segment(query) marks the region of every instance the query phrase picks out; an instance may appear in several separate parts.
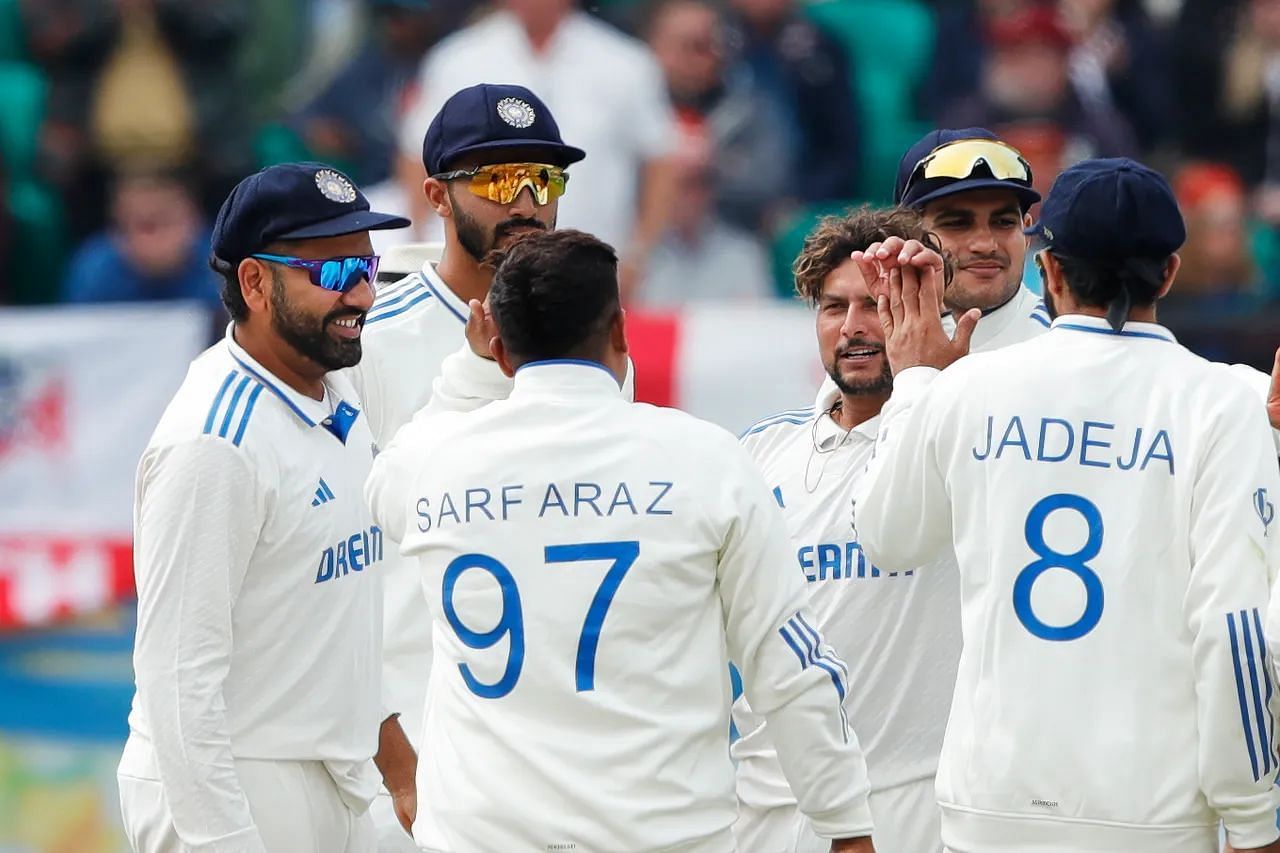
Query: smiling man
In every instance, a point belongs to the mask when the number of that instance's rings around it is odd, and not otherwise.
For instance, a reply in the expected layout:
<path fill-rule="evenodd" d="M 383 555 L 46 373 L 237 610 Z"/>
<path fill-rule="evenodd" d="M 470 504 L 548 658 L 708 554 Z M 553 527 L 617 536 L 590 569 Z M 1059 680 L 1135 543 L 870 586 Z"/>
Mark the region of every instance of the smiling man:
<path fill-rule="evenodd" d="M 244 179 L 227 198 L 215 224 L 211 264 L 224 280 L 222 298 L 233 320 L 225 338 L 195 360 L 151 438 L 138 466 L 135 503 L 135 569 L 139 600 L 134 662 L 137 686 L 118 778 L 126 834 L 135 853 L 194 851 L 364 853 L 377 847 L 367 809 L 382 781 L 393 794 L 406 827 L 414 815 L 414 756 L 395 717 L 382 710 L 380 680 L 382 531 L 374 524 L 360 494 L 372 462 L 372 437 L 351 386 L 338 371 L 361 360 L 361 335 L 377 269 L 368 231 L 408 226 L 406 219 L 370 211 L 367 201 L 344 175 L 320 163 L 276 165 Z"/>
<path fill-rule="evenodd" d="M 871 782 L 870 800 L 877 853 L 939 853 L 941 822 L 933 786 L 959 657 L 960 637 L 958 578 L 948 559 L 939 560 L 941 570 L 887 572 L 869 563 L 849 527 L 848 508 L 852 492 L 873 451 L 882 410 L 893 384 L 874 296 L 851 254 L 891 237 L 925 239 L 918 215 L 912 210 L 864 211 L 824 220 L 808 238 L 794 266 L 797 293 L 816 309 L 817 340 L 822 362 L 835 386 L 820 395 L 814 407 L 766 418 L 747 432 L 742 443 L 765 477 L 785 517 L 795 560 L 807 580 L 808 602 L 819 622 L 814 626 L 848 657 L 850 690 L 844 703 L 851 723 L 863 743 Z M 743 737 L 734 745 L 741 809 L 735 833 L 739 850 L 775 853 L 817 853 L 827 848 L 800 810 L 780 766 L 771 728 L 743 697 L 734 706 L 734 719 Z"/>
<path fill-rule="evenodd" d="M 899 165 L 894 195 L 896 203 L 922 213 L 925 230 L 935 235 L 943 252 L 953 263 L 954 275 L 944 294 L 944 328 L 954 334 L 953 315 L 975 308 L 983 312 L 971 345 L 974 351 L 992 350 L 1035 337 L 1047 330 L 1050 321 L 1041 300 L 1021 283 L 1029 241 L 1022 230 L 1031 223 L 1028 211 L 1041 197 L 1032 187 L 1032 170 L 1020 153 L 983 128 L 933 130 L 904 153 Z"/>

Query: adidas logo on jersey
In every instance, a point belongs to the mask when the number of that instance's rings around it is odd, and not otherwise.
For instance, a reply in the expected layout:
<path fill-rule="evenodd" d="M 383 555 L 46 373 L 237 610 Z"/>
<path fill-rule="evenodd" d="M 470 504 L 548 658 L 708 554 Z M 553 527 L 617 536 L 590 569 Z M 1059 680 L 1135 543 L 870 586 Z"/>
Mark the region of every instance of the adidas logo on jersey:
<path fill-rule="evenodd" d="M 316 490 L 311 506 L 316 507 L 335 499 L 335 495 L 322 477 L 319 481 L 319 485 Z"/>

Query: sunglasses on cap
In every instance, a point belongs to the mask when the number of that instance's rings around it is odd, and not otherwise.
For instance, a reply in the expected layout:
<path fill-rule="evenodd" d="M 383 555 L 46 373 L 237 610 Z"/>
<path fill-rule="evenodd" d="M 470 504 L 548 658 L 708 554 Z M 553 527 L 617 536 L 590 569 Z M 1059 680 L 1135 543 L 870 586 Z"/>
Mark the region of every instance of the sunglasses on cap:
<path fill-rule="evenodd" d="M 332 292 L 345 293 L 365 280 L 373 288 L 380 259 L 379 255 L 337 257 L 326 259 L 308 259 L 264 253 L 256 253 L 251 257 L 307 271 L 312 284 Z"/>
<path fill-rule="evenodd" d="M 1003 142 L 987 139 L 966 139 L 950 142 L 936 148 L 917 163 L 903 191 L 904 198 L 918 181 L 940 178 L 961 179 L 970 178 L 979 164 L 983 164 L 996 180 L 1018 180 L 1029 184 L 1032 178 L 1030 165 L 1017 150 Z"/>
<path fill-rule="evenodd" d="M 473 169 L 448 171 L 431 176 L 439 180 L 446 181 L 469 178 L 468 188 L 473 195 L 501 204 L 511 204 L 526 186 L 531 190 L 538 205 L 544 205 L 564 195 L 569 175 L 562 168 L 548 164 L 526 163 L 482 165 Z"/>

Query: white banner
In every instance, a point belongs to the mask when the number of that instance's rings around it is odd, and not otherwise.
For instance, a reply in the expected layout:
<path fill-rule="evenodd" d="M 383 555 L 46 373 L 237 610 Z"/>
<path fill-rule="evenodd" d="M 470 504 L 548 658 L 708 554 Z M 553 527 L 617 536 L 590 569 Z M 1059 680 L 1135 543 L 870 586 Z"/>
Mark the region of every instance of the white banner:
<path fill-rule="evenodd" d="M 0 510 L 0 533 L 129 534 L 131 530 L 132 489 L 137 462 L 163 410 L 185 376 L 189 363 L 209 339 L 209 313 L 194 304 L 46 309 L 8 309 L 0 312 L 0 494 L 7 496 Z"/>
<path fill-rule="evenodd" d="M 0 496 L 0 624 L 27 624 L 103 606 L 127 591 L 129 542 L 131 538 L 134 477 L 138 459 L 164 409 L 184 377 L 189 364 L 208 341 L 211 318 L 202 306 L 189 303 L 42 309 L 7 309 L 0 311 Z"/>

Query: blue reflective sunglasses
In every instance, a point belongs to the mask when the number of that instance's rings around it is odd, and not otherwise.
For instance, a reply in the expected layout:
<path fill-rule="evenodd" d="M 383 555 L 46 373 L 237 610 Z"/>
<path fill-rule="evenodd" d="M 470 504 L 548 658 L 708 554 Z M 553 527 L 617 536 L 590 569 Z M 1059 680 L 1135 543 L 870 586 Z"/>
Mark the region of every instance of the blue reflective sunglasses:
<path fill-rule="evenodd" d="M 380 259 L 379 255 L 338 257 L 327 259 L 307 259 L 262 253 L 250 256 L 259 259 L 282 264 L 294 268 L 303 269 L 307 271 L 312 284 L 333 292 L 346 293 L 364 280 L 373 288 Z"/>

